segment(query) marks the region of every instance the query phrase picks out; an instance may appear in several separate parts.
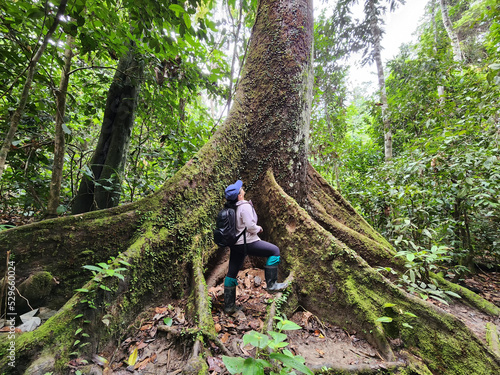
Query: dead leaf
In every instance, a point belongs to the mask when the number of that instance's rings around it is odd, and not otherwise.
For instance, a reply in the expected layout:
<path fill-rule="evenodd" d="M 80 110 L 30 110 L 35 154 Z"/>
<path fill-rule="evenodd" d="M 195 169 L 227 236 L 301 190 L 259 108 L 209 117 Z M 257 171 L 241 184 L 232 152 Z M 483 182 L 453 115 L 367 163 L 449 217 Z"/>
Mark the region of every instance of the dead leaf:
<path fill-rule="evenodd" d="M 315 349 L 317 352 L 320 358 L 324 358 L 325 352 L 319 349 Z"/>
<path fill-rule="evenodd" d="M 263 321 L 260 319 L 255 319 L 257 320 L 252 320 L 249 324 L 249 325 L 252 329 L 256 331 L 260 331 L 263 326 Z"/>
<path fill-rule="evenodd" d="M 220 332 L 222 328 L 220 324 L 218 323 L 216 323 L 215 326 L 215 330 L 218 334 Z"/>
<path fill-rule="evenodd" d="M 160 314 L 167 313 L 169 309 L 167 308 L 169 307 L 156 307 L 155 309 L 155 313 L 158 314 Z"/>
<path fill-rule="evenodd" d="M 207 361 L 209 365 L 209 371 L 214 371 L 218 373 L 221 373 L 224 366 L 222 359 L 221 359 L 217 357 L 209 357 L 208 356 Z"/>
<path fill-rule="evenodd" d="M 148 324 L 144 324 L 140 329 L 142 331 L 148 330 L 152 328 L 154 326 L 150 323 L 146 323 Z"/>
<path fill-rule="evenodd" d="M 150 343 L 146 343 L 142 341 L 137 345 L 137 350 L 140 350 L 148 346 L 149 344 Z"/>
<path fill-rule="evenodd" d="M 156 326 L 154 327 L 150 330 L 149 335 L 151 338 L 155 337 L 157 332 L 157 328 Z"/>
<path fill-rule="evenodd" d="M 147 365 L 150 361 L 150 357 L 147 357 L 147 358 L 136 364 L 134 367 L 135 370 L 143 370 Z"/>
<path fill-rule="evenodd" d="M 224 333 L 224 334 L 221 339 L 221 341 L 224 345 L 227 342 L 230 336 L 231 335 L 228 332 Z"/>

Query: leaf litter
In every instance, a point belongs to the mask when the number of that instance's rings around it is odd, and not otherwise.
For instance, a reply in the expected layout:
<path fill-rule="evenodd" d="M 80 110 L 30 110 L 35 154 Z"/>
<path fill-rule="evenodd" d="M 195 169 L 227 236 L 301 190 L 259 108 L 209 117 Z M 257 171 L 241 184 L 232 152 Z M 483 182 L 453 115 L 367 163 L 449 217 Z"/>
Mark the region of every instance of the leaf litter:
<path fill-rule="evenodd" d="M 104 375 L 157 374 L 165 374 L 174 375 L 180 373 L 189 359 L 192 350 L 193 340 L 189 332 L 198 328 L 187 312 L 187 300 L 178 300 L 150 309 L 147 314 L 141 314 L 142 320 L 130 330 L 131 334 L 116 348 L 109 348 L 93 358 L 94 362 Z M 301 330 L 287 332 L 288 349 L 295 355 L 302 355 L 306 360 L 306 365 L 312 368 L 319 368 L 324 366 L 338 368 L 364 365 L 373 369 L 384 368 L 384 361 L 372 346 L 354 332 L 347 332 L 342 329 L 320 321 L 316 316 L 306 311 L 299 311 L 287 318 L 301 326 Z M 218 340 L 235 356 L 249 357 L 255 355 L 255 348 L 243 344 L 243 335 L 251 330 L 261 331 L 265 324 L 268 307 L 274 297 L 265 290 L 264 270 L 255 268 L 247 268 L 238 273 L 237 304 L 243 307 L 242 311 L 229 315 L 224 313 L 223 282 L 208 290 L 212 303 L 212 316 Z M 212 343 L 206 343 L 210 346 L 211 354 L 206 359 L 209 375 L 228 374 L 223 362 L 221 349 Z"/>

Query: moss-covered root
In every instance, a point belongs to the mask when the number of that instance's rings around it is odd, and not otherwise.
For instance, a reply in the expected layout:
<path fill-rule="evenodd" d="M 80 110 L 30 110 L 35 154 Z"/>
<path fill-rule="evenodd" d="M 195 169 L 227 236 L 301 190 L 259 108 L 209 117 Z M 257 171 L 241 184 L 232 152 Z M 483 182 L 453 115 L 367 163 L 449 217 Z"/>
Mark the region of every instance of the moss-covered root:
<path fill-rule="evenodd" d="M 271 172 L 268 172 L 262 186 L 262 193 L 255 202 L 258 207 L 270 207 L 270 214 L 261 215 L 270 238 L 280 247 L 286 267 L 295 271 L 295 290 L 298 303 L 321 319 L 361 334 L 389 360 L 394 357 L 389 340 L 399 338 L 404 345 L 397 350 L 405 349 L 417 357 L 422 359 L 431 372 L 450 375 L 495 374 L 500 371 L 498 358 L 458 319 L 429 303 L 411 296 L 393 284 L 370 266 L 361 256 L 341 242 L 319 225 L 276 184 Z"/>
<path fill-rule="evenodd" d="M 283 295 L 283 292 L 279 292 L 274 295 L 273 301 L 268 309 L 268 311 L 263 327 L 264 333 L 273 330 L 273 325 L 275 316 L 278 312 L 279 304 Z M 284 282 L 289 284 L 288 288 L 290 288 L 293 282 L 294 278 L 294 274 L 292 271 L 288 276 Z"/>
<path fill-rule="evenodd" d="M 466 288 L 456 284 L 450 282 L 446 280 L 442 277 L 438 275 L 433 274 L 432 277 L 434 277 L 443 288 L 445 290 L 453 291 L 461 296 L 464 302 L 470 306 L 475 308 L 491 316 L 500 317 L 500 308 L 497 306 L 482 298 L 482 297 Z"/>
<path fill-rule="evenodd" d="M 389 243 L 366 222 L 343 197 L 326 182 L 312 166 L 308 165 L 308 202 L 307 211 L 315 221 L 341 241 L 351 248 L 356 249 L 357 253 L 365 259 L 372 267 L 379 266 L 394 266 L 394 258 L 395 252 Z"/>
<path fill-rule="evenodd" d="M 16 367 L 13 368 L 8 365 L 8 359 L 6 355 L 0 355 L 0 373 L 5 374 L 17 374 L 21 373 L 32 363 L 33 359 L 40 357 L 39 353 L 50 347 L 50 353 L 44 353 L 57 359 L 51 362 L 54 367 L 47 372 L 56 370 L 56 373 L 63 373 L 62 369 L 67 365 L 71 351 L 77 351 L 81 340 L 74 334 L 83 322 L 83 320 L 78 319 L 75 311 L 79 301 L 79 297 L 75 296 L 56 314 L 52 317 L 39 328 L 33 332 L 29 332 L 18 335 L 15 340 L 16 354 Z M 0 353 L 5 353 L 10 343 L 4 335 L 0 340 Z"/>
<path fill-rule="evenodd" d="M 202 263 L 200 257 L 195 257 L 193 264 L 193 285 L 195 285 L 194 291 L 197 310 L 197 316 L 199 324 L 199 328 L 202 335 L 207 339 L 211 341 L 226 355 L 230 355 L 229 351 L 217 337 L 214 323 L 210 307 L 209 296 L 205 279 L 203 275 Z"/>

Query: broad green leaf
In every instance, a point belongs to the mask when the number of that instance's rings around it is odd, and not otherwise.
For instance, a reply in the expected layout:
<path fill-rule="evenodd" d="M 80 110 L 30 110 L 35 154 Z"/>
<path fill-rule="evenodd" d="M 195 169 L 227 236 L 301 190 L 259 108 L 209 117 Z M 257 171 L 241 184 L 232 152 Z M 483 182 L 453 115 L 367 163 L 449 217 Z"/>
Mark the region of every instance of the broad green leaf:
<path fill-rule="evenodd" d="M 191 27 L 191 22 L 190 15 L 188 13 L 184 13 L 183 16 L 184 21 L 187 29 L 190 29 Z"/>
<path fill-rule="evenodd" d="M 168 327 L 172 326 L 173 320 L 171 317 L 165 317 L 163 321 L 165 325 L 170 326 Z"/>
<path fill-rule="evenodd" d="M 280 331 L 283 330 L 297 330 L 302 329 L 302 327 L 291 321 L 287 320 L 282 320 L 277 323 L 277 327 Z"/>
<path fill-rule="evenodd" d="M 314 375 L 314 373 L 302 363 L 298 361 L 295 357 L 290 357 L 284 354 L 280 353 L 271 353 L 270 356 L 271 359 L 280 361 L 286 366 L 290 367 L 299 371 L 305 374 L 312 375 Z"/>
<path fill-rule="evenodd" d="M 245 359 L 240 357 L 233 357 L 223 356 L 222 359 L 226 368 L 231 374 L 235 374 L 242 373 L 242 372 L 244 368 L 244 363 Z"/>
<path fill-rule="evenodd" d="M 383 316 L 384 317 L 380 317 L 376 319 L 376 321 L 384 323 L 389 323 L 393 321 L 393 319 L 389 317 Z"/>
<path fill-rule="evenodd" d="M 391 307 L 396 306 L 396 304 L 390 303 L 385 303 L 383 306 L 383 308 L 387 308 Z"/>
<path fill-rule="evenodd" d="M 269 341 L 269 337 L 266 335 L 259 333 L 255 331 L 250 331 L 243 336 L 243 341 L 245 345 L 250 344 L 261 349 L 266 347 Z"/>
<path fill-rule="evenodd" d="M 180 13 L 184 13 L 185 11 L 183 7 L 177 4 L 171 4 L 170 6 L 169 4 L 169 9 L 175 12 L 178 18 Z"/>
<path fill-rule="evenodd" d="M 81 266 L 84 268 L 92 271 L 101 272 L 102 270 L 102 268 L 96 266 L 90 265 L 83 265 L 85 266 Z"/>
<path fill-rule="evenodd" d="M 268 334 L 273 338 L 275 342 L 281 342 L 286 340 L 287 339 L 287 335 L 282 333 L 273 331 L 269 331 Z"/>

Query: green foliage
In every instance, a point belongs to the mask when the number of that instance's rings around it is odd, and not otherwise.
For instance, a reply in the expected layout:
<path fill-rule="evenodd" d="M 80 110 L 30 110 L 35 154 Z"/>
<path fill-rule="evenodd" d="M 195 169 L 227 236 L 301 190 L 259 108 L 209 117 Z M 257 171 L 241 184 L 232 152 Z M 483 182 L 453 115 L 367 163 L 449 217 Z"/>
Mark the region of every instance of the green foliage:
<path fill-rule="evenodd" d="M 428 276 L 436 267 L 443 268 L 455 275 L 455 280 L 467 272 L 473 272 L 477 263 L 494 266 L 500 262 L 500 235 L 497 229 L 500 221 L 499 190 L 500 173 L 498 119 L 500 104 L 498 37 L 499 14 L 497 5 L 487 1 L 473 4 L 468 1 L 455 1 L 450 9 L 450 14 L 460 35 L 466 56 L 466 63 L 459 65 L 454 61 L 450 43 L 442 24 L 440 11 L 429 6 L 427 21 L 421 26 L 419 44 L 402 46 L 399 56 L 388 63 L 386 84 L 393 135 L 394 158 L 392 163 L 383 163 L 383 126 L 380 107 L 364 93 L 355 96 L 349 105 L 343 103 L 346 98 L 330 102 L 331 107 L 320 105 L 313 115 L 312 132 L 313 165 L 331 182 L 336 181 L 338 188 L 364 217 L 382 234 L 392 241 L 400 255 L 406 259 L 408 270 L 401 280 L 403 285 L 424 296 L 430 295 L 445 300 L 449 293 L 440 291 Z M 342 113 L 342 127 L 328 130 L 319 130 L 329 118 L 322 113 Z M 317 84 L 322 101 L 322 76 L 319 70 Z M 443 96 L 439 94 L 438 87 L 443 87 Z M 323 147 L 327 152 L 316 152 Z"/>
<path fill-rule="evenodd" d="M 26 109 L 7 161 L 7 167 L 0 183 L 2 211 L 29 216 L 42 216 L 47 203 L 52 166 L 56 92 L 63 64 L 63 55 L 67 34 L 74 37 L 73 49 L 75 56 L 70 74 L 66 113 L 63 126 L 66 136 L 66 152 L 59 214 L 64 214 L 68 209 L 83 176 L 91 176 L 88 164 L 99 136 L 100 124 L 117 61 L 126 51 L 127 41 L 133 41 L 142 55 L 147 66 L 145 80 L 142 84 L 130 149 L 129 162 L 124 176 L 120 176 L 122 183 L 122 202 L 136 200 L 152 192 L 185 163 L 208 139 L 214 123 L 204 98 L 215 100 L 226 92 L 218 82 L 227 70 L 224 53 L 220 52 L 214 37 L 217 30 L 211 18 L 213 3 L 195 0 L 182 4 L 165 3 L 147 0 L 140 3 L 129 1 L 123 3 L 95 1 L 77 2 L 67 9 L 70 21 L 63 22 L 55 36 L 57 43 L 50 44 L 43 56 L 31 90 Z M 8 2 L 1 5 L 0 32 L 0 101 L 0 118 L 8 119 L 13 113 L 24 82 L 23 74 L 37 46 L 37 41 L 47 29 L 46 17 L 55 14 L 53 4 L 44 6 L 25 2 Z M 0 128 L 2 139 L 7 130 L 8 121 L 1 121 Z"/>
<path fill-rule="evenodd" d="M 402 327 L 406 328 L 413 329 L 413 326 L 407 322 L 417 317 L 416 315 L 410 312 L 404 311 L 397 307 L 397 305 L 393 303 L 386 303 L 382 306 L 387 314 L 392 316 L 383 316 L 376 319 L 377 323 L 378 322 L 389 324 L 389 323 L 398 325 L 398 333 Z"/>
<path fill-rule="evenodd" d="M 288 350 L 283 348 L 289 345 L 285 341 L 288 336 L 281 331 L 302 329 L 296 324 L 288 320 L 277 317 L 278 322 L 276 325 L 277 331 L 270 331 L 266 334 L 259 333 L 255 331 L 250 331 L 243 336 L 243 343 L 256 348 L 255 358 L 251 357 L 247 358 L 223 356 L 223 361 L 228 371 L 232 374 L 241 374 L 245 375 L 256 374 L 264 374 L 266 368 L 272 368 L 271 374 L 286 374 L 295 373 L 296 370 L 306 374 L 313 375 L 312 371 L 304 365 L 305 359 L 299 356 L 295 356 Z M 279 363 L 279 369 L 277 365 L 273 366 L 269 360 Z"/>

